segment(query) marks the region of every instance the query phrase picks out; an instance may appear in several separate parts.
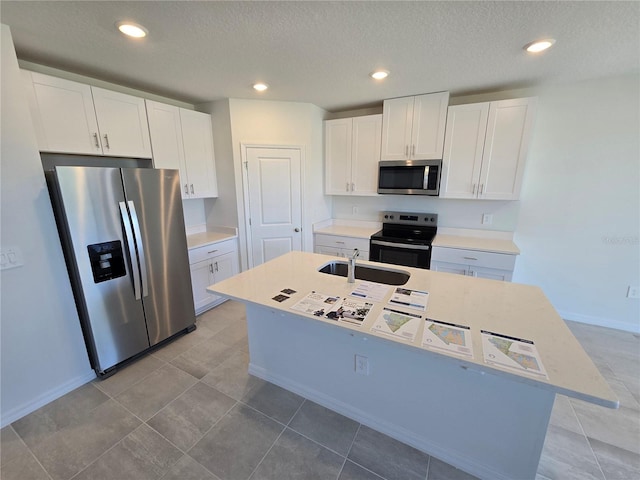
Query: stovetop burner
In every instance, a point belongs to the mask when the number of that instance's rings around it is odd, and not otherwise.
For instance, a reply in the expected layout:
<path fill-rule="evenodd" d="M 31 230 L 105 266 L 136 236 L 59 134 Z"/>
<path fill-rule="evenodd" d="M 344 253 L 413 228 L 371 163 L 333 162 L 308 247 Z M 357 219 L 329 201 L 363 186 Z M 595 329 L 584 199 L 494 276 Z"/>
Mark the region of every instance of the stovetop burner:
<path fill-rule="evenodd" d="M 376 239 L 398 243 L 405 243 L 419 245 L 430 245 L 437 232 L 437 214 L 427 213 L 410 213 L 385 211 L 381 215 L 384 221 L 382 230 L 372 235 L 371 239 Z"/>

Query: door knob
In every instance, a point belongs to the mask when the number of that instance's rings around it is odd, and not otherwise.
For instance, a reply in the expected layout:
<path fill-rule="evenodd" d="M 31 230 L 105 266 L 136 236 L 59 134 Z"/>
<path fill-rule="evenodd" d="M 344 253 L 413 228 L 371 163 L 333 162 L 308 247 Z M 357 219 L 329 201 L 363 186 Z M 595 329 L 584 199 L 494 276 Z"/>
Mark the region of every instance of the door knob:
<path fill-rule="evenodd" d="M 298 227 L 294 228 L 295 233 L 296 232 L 300 232 L 300 228 L 296 228 Z"/>

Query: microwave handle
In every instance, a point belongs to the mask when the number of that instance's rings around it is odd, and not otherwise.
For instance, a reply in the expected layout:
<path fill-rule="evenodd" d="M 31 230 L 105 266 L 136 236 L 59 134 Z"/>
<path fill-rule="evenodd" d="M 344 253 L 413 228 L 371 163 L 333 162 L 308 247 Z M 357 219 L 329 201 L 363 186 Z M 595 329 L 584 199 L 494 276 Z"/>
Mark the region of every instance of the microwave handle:
<path fill-rule="evenodd" d="M 429 177 L 430 166 L 425 166 L 424 170 L 423 185 L 423 189 L 427 190 L 428 189 L 428 185 Z"/>

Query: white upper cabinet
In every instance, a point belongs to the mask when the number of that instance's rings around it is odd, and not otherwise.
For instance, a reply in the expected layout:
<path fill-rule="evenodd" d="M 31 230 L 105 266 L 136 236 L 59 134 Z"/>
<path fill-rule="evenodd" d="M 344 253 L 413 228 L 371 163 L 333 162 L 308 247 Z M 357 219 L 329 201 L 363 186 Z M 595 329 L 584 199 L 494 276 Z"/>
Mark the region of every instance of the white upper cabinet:
<path fill-rule="evenodd" d="M 325 190 L 327 195 L 377 195 L 378 162 L 380 161 L 380 152 L 382 121 L 382 115 L 371 115 L 325 121 Z"/>
<path fill-rule="evenodd" d="M 536 98 L 517 99 L 449 107 L 448 113 L 441 182 L 440 197 L 445 198 L 508 200 L 518 200 L 535 114 Z"/>
<path fill-rule="evenodd" d="M 33 72 L 23 70 L 22 73 L 27 91 L 30 109 L 40 151 L 63 152 L 82 154 L 102 154 L 98 128 L 90 86 Z"/>
<path fill-rule="evenodd" d="M 447 198 L 477 198 L 477 193 L 481 168 L 489 107 L 489 102 L 449 107 L 446 130 L 440 191 L 440 197 Z"/>
<path fill-rule="evenodd" d="M 189 198 L 189 194 L 187 172 L 185 167 L 182 131 L 179 108 L 175 106 L 165 104 L 149 100 L 145 100 L 146 104 L 152 148 L 154 168 L 163 169 L 177 169 L 180 173 L 182 188 L 182 194 L 183 198 Z"/>
<path fill-rule="evenodd" d="M 385 100 L 383 106 L 382 143 L 381 160 L 438 159 L 442 158 L 445 128 L 449 95 L 448 91 L 411 97 L 407 97 Z"/>
<path fill-rule="evenodd" d="M 151 158 L 151 148 L 147 117 L 144 99 L 130 95 L 95 87 L 91 87 L 101 140 L 104 155 Z"/>
<path fill-rule="evenodd" d="M 180 109 L 180 114 L 186 167 L 189 184 L 189 191 L 191 198 L 218 197 L 217 180 L 216 176 L 212 124 L 210 115 L 190 110 Z"/>
<path fill-rule="evenodd" d="M 40 151 L 146 158 L 152 158 L 144 99 L 34 72 L 23 71 L 32 117 Z"/>
<path fill-rule="evenodd" d="M 182 198 L 194 198 L 217 197 L 217 186 L 211 117 L 207 114 L 184 109 L 154 101 L 146 100 L 153 153 L 154 167 L 159 168 L 179 169 L 182 187 Z"/>

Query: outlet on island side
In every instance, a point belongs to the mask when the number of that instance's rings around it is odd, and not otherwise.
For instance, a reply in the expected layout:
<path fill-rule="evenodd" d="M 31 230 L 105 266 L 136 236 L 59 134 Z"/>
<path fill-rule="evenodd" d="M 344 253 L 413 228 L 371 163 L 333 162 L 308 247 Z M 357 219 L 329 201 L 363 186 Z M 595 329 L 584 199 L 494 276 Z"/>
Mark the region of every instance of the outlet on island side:
<path fill-rule="evenodd" d="M 364 356 L 356 354 L 355 357 L 355 373 L 358 374 L 368 376 L 369 374 L 369 367 L 368 358 Z"/>
<path fill-rule="evenodd" d="M 482 215 L 482 224 L 485 225 L 491 225 L 493 220 L 493 214 L 486 214 L 486 213 Z"/>
<path fill-rule="evenodd" d="M 628 286 L 627 293 L 627 298 L 635 299 L 639 299 L 640 297 L 640 287 L 636 286 Z"/>

